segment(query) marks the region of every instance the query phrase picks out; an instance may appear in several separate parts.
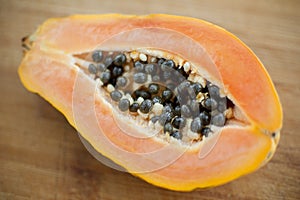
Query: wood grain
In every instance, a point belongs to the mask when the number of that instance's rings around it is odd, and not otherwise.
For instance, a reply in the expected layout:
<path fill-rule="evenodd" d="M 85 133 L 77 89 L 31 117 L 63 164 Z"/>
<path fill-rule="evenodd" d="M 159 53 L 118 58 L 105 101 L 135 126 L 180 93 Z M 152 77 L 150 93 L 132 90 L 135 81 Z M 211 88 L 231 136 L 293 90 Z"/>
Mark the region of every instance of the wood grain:
<path fill-rule="evenodd" d="M 1 0 L 0 15 L 1 34 L 0 41 L 1 68 L 0 81 L 0 199 L 141 199 L 145 200 L 150 199 L 164 200 L 171 199 L 300 199 L 300 105 L 297 99 L 300 95 L 300 23 L 299 1 L 260 0 L 244 1 L 240 0 L 218 1 L 177 0 L 163 1 L 156 0 L 148 1 L 47 1 L 40 3 L 36 1 Z M 265 65 L 277 88 L 281 99 L 284 111 L 284 125 L 278 150 L 271 162 L 258 171 L 223 186 L 207 190 L 198 190 L 187 193 L 174 192 L 158 188 L 128 174 L 116 171 L 101 164 L 90 155 L 81 143 L 75 131 L 59 112 L 37 95 L 27 92 L 21 84 L 17 74 L 17 69 L 22 57 L 20 42 L 21 38 L 33 32 L 46 18 L 64 16 L 75 13 L 118 13 L 133 14 L 164 13 L 191 16 L 204 19 L 222 26 L 235 34 L 253 49 Z"/>

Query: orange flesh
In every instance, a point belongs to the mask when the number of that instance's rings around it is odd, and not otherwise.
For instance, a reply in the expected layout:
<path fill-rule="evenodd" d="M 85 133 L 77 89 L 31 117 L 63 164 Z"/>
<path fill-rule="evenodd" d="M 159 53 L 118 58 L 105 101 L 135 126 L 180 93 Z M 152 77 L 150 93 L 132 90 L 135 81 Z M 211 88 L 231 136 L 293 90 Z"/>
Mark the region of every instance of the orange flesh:
<path fill-rule="evenodd" d="M 122 132 L 115 124 L 111 107 L 107 107 L 103 99 L 93 96 L 94 82 L 88 81 L 83 73 L 79 73 L 72 59 L 72 54 L 76 54 L 91 51 L 111 35 L 127 30 L 144 27 L 160 27 L 177 31 L 188 36 L 203 46 L 217 68 L 228 92 L 234 100 L 234 103 L 240 107 L 246 115 L 252 126 L 244 127 L 229 127 L 223 130 L 215 147 L 205 159 L 198 158 L 201 147 L 196 150 L 190 150 L 169 166 L 150 173 L 141 173 L 135 174 L 153 184 L 170 189 L 186 191 L 199 187 L 207 187 L 222 184 L 255 170 L 266 160 L 269 152 L 274 153 L 274 141 L 265 133 L 269 133 L 280 130 L 282 121 L 282 112 L 279 100 L 271 80 L 260 62 L 248 48 L 232 35 L 222 29 L 202 21 L 188 18 L 163 15 L 152 15 L 143 17 L 114 15 L 105 15 L 103 16 L 77 16 L 61 19 L 53 19 L 46 22 L 32 37 L 36 40 L 32 49 L 26 54 L 19 71 L 23 84 L 30 90 L 38 93 L 45 98 L 64 114 L 72 125 L 91 143 L 94 148 L 117 163 L 124 167 L 129 171 L 134 172 L 137 165 L 141 163 L 141 158 L 127 153 L 130 152 L 147 152 L 164 146 L 152 138 L 146 140 L 130 137 Z M 74 100 L 73 94 L 76 78 L 82 80 L 83 84 L 76 88 L 83 98 Z M 86 113 L 88 103 L 92 102 L 95 107 L 98 124 L 93 124 L 94 112 Z M 103 133 L 112 143 L 105 143 L 99 139 L 101 134 L 97 130 L 96 125 L 101 127 Z M 140 167 L 153 164 L 158 160 L 143 159 L 143 163 Z M 83 115 L 78 117 L 74 115 L 74 102 L 78 111 L 82 111 Z M 204 63 L 199 58 L 191 56 L 190 60 L 195 62 Z M 112 144 L 116 145 L 121 149 L 128 151 L 122 151 L 112 148 Z M 75 123 L 80 120 L 85 120 L 85 124 Z"/>

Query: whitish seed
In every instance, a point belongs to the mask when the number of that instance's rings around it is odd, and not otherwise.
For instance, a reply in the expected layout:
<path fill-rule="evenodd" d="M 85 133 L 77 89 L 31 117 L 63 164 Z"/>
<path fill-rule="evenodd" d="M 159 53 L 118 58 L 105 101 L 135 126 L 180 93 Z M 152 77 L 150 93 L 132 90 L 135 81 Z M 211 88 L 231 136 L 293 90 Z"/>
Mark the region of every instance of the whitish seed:
<path fill-rule="evenodd" d="M 147 56 L 146 55 L 141 53 L 140 55 L 139 53 L 139 59 L 144 62 L 148 61 L 147 60 Z"/>
<path fill-rule="evenodd" d="M 129 100 L 130 104 L 130 105 L 134 103 L 134 101 L 132 97 L 129 93 L 126 93 L 125 97 Z"/>
<path fill-rule="evenodd" d="M 125 65 L 124 68 L 125 71 L 129 71 L 130 70 L 130 66 L 129 65 Z"/>
<path fill-rule="evenodd" d="M 185 62 L 183 66 L 185 72 L 188 72 L 190 69 L 190 63 L 189 62 Z"/>
<path fill-rule="evenodd" d="M 107 91 L 110 93 L 115 90 L 114 86 L 110 84 L 108 84 L 107 87 Z"/>
<path fill-rule="evenodd" d="M 153 63 L 157 62 L 157 58 L 155 57 L 153 57 L 149 60 Z"/>
<path fill-rule="evenodd" d="M 154 103 L 152 110 L 152 112 L 156 114 L 156 115 L 160 115 L 161 114 L 163 109 L 163 105 L 159 103 Z"/>
<path fill-rule="evenodd" d="M 145 99 L 141 97 L 137 97 L 139 98 L 135 101 L 139 104 L 141 104 L 144 100 Z"/>
<path fill-rule="evenodd" d="M 131 51 L 130 56 L 133 60 L 136 60 L 139 56 L 140 55 L 136 52 L 132 52 Z"/>

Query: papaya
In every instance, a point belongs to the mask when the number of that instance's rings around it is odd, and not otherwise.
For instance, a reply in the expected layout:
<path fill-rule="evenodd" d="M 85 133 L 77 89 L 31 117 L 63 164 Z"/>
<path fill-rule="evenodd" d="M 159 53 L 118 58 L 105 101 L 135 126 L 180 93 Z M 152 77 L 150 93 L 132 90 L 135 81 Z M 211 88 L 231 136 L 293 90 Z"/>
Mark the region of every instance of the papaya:
<path fill-rule="evenodd" d="M 222 28 L 208 22 L 188 17 L 157 14 L 142 16 L 108 14 L 104 15 L 75 15 L 63 18 L 48 19 L 31 35 L 23 39 L 24 55 L 18 71 L 21 81 L 29 91 L 37 93 L 48 101 L 63 114 L 84 140 L 97 152 L 136 176 L 154 185 L 176 191 L 189 191 L 199 188 L 206 188 L 221 185 L 254 171 L 269 161 L 273 155 L 279 141 L 283 115 L 279 98 L 271 79 L 263 65 L 253 52 L 239 39 Z"/>

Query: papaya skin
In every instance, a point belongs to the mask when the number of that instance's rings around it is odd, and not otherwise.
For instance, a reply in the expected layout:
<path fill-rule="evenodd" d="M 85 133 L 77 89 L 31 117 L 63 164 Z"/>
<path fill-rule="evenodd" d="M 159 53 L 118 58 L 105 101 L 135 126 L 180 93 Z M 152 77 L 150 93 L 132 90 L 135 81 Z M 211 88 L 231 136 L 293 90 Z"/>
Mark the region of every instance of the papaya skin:
<path fill-rule="evenodd" d="M 282 126 L 282 110 L 279 99 L 273 84 L 263 65 L 249 48 L 233 35 L 221 28 L 201 20 L 184 17 L 156 14 L 145 16 L 127 16 L 115 14 L 107 15 L 77 15 L 66 18 L 48 20 L 29 38 L 33 43 L 31 50 L 27 52 L 19 68 L 19 74 L 23 84 L 29 90 L 39 94 L 65 115 L 68 120 L 97 151 L 131 172 L 138 160 L 133 159 L 133 163 L 125 163 L 121 158 L 127 155 L 110 149 L 109 145 L 97 140 L 97 133 L 80 126 L 75 122 L 73 108 L 74 100 L 72 96 L 76 80 L 79 76 L 84 79 L 84 75 L 79 72 L 72 59 L 73 54 L 92 51 L 102 42 L 112 35 L 137 28 L 158 27 L 177 31 L 191 38 L 196 42 L 201 44 L 214 62 L 222 78 L 226 91 L 230 94 L 236 105 L 240 107 L 247 118 L 249 125 L 242 127 L 230 127 L 223 129 L 218 142 L 208 156 L 201 160 L 197 156 L 202 147 L 186 151 L 178 160 L 170 165 L 154 172 L 133 174 L 155 185 L 173 190 L 184 191 L 215 186 L 228 182 L 248 173 L 252 172 L 264 164 L 272 157 L 279 139 L 279 131 Z M 102 98 L 96 98 L 92 97 L 83 98 L 82 101 L 94 101 L 97 118 L 106 137 L 120 148 L 130 152 L 145 151 L 163 146 L 154 139 L 142 140 L 123 134 L 121 129 L 114 125 L 115 121 L 111 117 L 113 108 L 108 106 Z M 93 83 L 87 81 L 80 92 L 88 94 L 84 89 L 93 88 Z M 273 132 L 277 133 L 276 140 L 271 136 Z M 86 115 L 88 121 L 90 116 Z"/>

